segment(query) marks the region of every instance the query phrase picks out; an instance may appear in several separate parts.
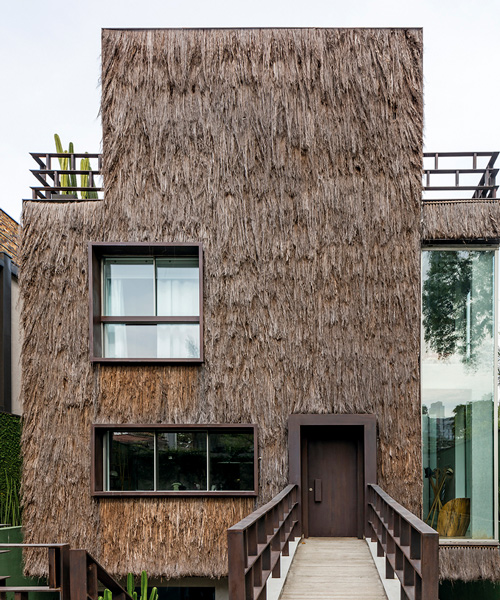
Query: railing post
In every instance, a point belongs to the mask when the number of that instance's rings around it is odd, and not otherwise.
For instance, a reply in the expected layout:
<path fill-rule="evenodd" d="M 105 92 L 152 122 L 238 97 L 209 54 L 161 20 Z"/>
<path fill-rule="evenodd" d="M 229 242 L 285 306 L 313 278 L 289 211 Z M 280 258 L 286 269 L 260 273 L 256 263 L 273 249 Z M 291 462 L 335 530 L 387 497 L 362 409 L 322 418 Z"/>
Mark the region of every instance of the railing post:
<path fill-rule="evenodd" d="M 98 587 L 97 566 L 94 564 L 89 564 L 87 567 L 87 593 L 88 597 L 92 600 L 98 600 Z"/>
<path fill-rule="evenodd" d="M 75 549 L 69 550 L 70 580 L 70 594 L 71 600 L 87 600 L 87 554 L 85 550 Z"/>
<path fill-rule="evenodd" d="M 59 584 L 61 588 L 61 595 L 60 600 L 70 600 L 71 596 L 70 595 L 71 590 L 70 589 L 70 548 L 69 544 L 65 544 L 60 547 L 59 557 L 60 571 L 60 579 Z"/>
<path fill-rule="evenodd" d="M 245 541 L 243 531 L 239 530 L 234 530 L 228 529 L 228 578 L 229 600 L 246 600 L 245 595 L 245 569 L 246 565 L 245 554 Z M 72 599 L 73 600 L 82 600 L 80 599 Z"/>
<path fill-rule="evenodd" d="M 439 534 L 437 533 L 426 533 L 422 535 L 421 557 L 422 579 L 422 600 L 438 600 L 439 582 Z"/>

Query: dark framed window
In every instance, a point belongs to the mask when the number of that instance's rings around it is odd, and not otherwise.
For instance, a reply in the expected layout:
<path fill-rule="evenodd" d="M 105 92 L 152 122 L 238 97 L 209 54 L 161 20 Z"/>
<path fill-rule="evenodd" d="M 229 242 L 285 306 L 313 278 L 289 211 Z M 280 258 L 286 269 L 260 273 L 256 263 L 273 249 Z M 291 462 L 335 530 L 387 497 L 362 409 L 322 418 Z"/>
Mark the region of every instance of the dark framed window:
<path fill-rule="evenodd" d="M 90 333 L 91 361 L 96 362 L 127 362 L 148 363 L 153 362 L 198 363 L 203 361 L 202 283 L 203 277 L 202 244 L 158 244 L 90 243 L 89 248 L 90 298 Z"/>
<path fill-rule="evenodd" d="M 257 496 L 257 426 L 248 424 L 200 425 L 106 425 L 96 425 L 92 429 L 92 494 L 100 496 L 136 496 L 141 495 L 164 496 L 230 495 Z"/>

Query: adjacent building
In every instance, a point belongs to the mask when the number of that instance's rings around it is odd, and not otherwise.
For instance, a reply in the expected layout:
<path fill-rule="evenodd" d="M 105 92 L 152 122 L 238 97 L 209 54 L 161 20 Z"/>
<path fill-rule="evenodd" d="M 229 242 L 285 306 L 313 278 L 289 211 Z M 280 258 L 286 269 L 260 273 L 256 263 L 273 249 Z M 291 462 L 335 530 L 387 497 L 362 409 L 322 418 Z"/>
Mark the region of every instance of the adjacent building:
<path fill-rule="evenodd" d="M 20 317 L 18 271 L 19 259 L 18 251 L 19 241 L 19 224 L 0 208 L 0 411 L 17 414 L 21 414 L 22 410 L 20 400 L 21 379 L 20 366 L 21 343 L 20 332 Z"/>

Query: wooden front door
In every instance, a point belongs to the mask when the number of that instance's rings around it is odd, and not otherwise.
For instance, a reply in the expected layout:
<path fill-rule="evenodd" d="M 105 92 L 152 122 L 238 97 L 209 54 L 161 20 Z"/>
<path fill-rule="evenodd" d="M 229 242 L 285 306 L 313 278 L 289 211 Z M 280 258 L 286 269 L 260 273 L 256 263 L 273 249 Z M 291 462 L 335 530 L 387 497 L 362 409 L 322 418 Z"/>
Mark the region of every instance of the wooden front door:
<path fill-rule="evenodd" d="M 306 428 L 303 441 L 306 467 L 303 479 L 304 500 L 307 507 L 307 535 L 313 537 L 363 537 L 363 480 L 362 431 L 360 427 L 321 426 Z"/>

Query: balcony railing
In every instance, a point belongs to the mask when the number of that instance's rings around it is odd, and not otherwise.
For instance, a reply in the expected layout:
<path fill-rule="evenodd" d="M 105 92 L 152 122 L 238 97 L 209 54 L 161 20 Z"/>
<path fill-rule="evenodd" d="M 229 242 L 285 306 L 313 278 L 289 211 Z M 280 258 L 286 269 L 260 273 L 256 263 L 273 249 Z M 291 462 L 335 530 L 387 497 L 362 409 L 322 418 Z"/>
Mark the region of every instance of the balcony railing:
<path fill-rule="evenodd" d="M 423 173 L 423 195 L 422 199 L 423 203 L 460 202 L 488 201 L 496 202 L 498 186 L 495 181 L 499 170 L 494 165 L 500 152 L 450 152 L 434 153 L 428 152 L 423 155 L 424 168 Z"/>
<path fill-rule="evenodd" d="M 89 201 L 102 199 L 103 188 L 101 179 L 101 154 L 77 153 L 31 153 L 39 168 L 30 170 L 41 185 L 31 187 L 32 193 L 32 200 L 47 201 Z M 67 169 L 60 168 L 60 160 L 67 161 Z M 87 161 L 90 168 L 82 168 L 82 160 Z"/>

